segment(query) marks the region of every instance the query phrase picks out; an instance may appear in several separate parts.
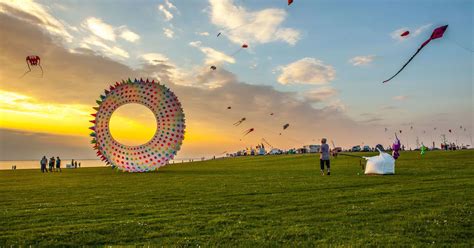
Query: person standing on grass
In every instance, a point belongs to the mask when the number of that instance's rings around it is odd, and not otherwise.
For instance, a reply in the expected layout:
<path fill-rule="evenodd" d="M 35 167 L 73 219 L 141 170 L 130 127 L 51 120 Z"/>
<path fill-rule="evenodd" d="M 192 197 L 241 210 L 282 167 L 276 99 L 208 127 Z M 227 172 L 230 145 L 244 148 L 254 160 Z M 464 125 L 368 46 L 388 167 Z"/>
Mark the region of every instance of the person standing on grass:
<path fill-rule="evenodd" d="M 56 159 L 56 171 L 62 172 L 61 169 L 61 158 L 60 160 L 59 155 Z"/>
<path fill-rule="evenodd" d="M 327 175 L 330 175 L 330 155 L 329 153 L 330 149 L 328 143 L 327 145 L 327 140 L 326 138 L 322 138 L 321 142 L 320 157 L 320 164 L 321 174 L 324 175 L 324 166 L 326 163 L 327 171 Z"/>
<path fill-rule="evenodd" d="M 49 171 L 47 170 L 46 166 L 48 162 L 46 156 L 43 156 L 43 157 L 40 162 L 41 167 L 41 171 L 42 173 L 47 172 Z"/>
<path fill-rule="evenodd" d="M 55 160 L 54 156 L 50 158 L 49 167 L 50 172 L 54 172 Z"/>

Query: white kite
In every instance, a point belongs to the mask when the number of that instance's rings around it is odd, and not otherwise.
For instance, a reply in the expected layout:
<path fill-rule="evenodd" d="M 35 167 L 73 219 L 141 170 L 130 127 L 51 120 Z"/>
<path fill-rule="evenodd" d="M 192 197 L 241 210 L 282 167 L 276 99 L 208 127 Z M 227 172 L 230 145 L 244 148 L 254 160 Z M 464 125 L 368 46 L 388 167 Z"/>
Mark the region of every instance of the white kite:
<path fill-rule="evenodd" d="M 368 157 L 364 157 L 367 161 L 367 163 L 365 169 L 365 174 L 379 174 L 383 175 L 388 174 L 395 174 L 395 160 L 392 156 L 377 149 L 379 151 L 379 155 L 378 156 Z"/>

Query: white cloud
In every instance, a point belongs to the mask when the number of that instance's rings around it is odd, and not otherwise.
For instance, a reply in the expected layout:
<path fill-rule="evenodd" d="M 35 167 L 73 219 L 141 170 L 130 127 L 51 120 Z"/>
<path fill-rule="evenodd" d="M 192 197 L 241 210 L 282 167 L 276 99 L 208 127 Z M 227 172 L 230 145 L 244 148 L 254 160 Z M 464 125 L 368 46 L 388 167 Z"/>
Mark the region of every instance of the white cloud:
<path fill-rule="evenodd" d="M 165 3 L 168 8 L 168 9 L 172 9 L 176 11 L 178 11 L 178 10 L 175 5 L 172 4 L 169 0 L 165 0 Z"/>
<path fill-rule="evenodd" d="M 417 36 L 421 34 L 432 26 L 432 24 L 426 24 L 413 29 L 406 27 L 404 27 L 400 28 L 390 33 L 390 36 L 394 39 L 400 41 L 408 40 L 409 39 Z M 408 36 L 402 37 L 401 34 L 406 31 L 410 31 L 410 33 Z"/>
<path fill-rule="evenodd" d="M 320 60 L 313 58 L 307 57 L 284 66 L 278 68 L 281 72 L 280 76 L 278 77 L 277 81 L 282 84 L 324 84 L 329 82 L 335 79 L 336 71 L 331 65 L 326 65 Z"/>
<path fill-rule="evenodd" d="M 123 39 L 130 42 L 135 42 L 139 40 L 140 38 L 140 36 L 132 31 L 125 27 L 121 27 L 119 32 L 119 36 Z"/>
<path fill-rule="evenodd" d="M 365 56 L 357 56 L 350 59 L 349 62 L 350 63 L 354 66 L 358 66 L 367 65 L 371 63 L 374 60 L 375 56 L 373 55 L 369 55 Z"/>
<path fill-rule="evenodd" d="M 197 48 L 203 53 L 206 55 L 205 63 L 208 64 L 218 64 L 224 62 L 231 63 L 235 63 L 235 59 L 232 57 L 222 52 L 209 47 L 205 47 L 201 46 L 201 42 L 199 41 L 194 41 L 189 43 L 189 45 Z"/>
<path fill-rule="evenodd" d="M 89 17 L 84 21 L 84 25 L 82 25 L 95 35 L 105 40 L 111 41 L 115 41 L 116 37 L 114 29 L 114 27 L 102 21 L 101 19 L 93 17 Z"/>
<path fill-rule="evenodd" d="M 397 96 L 394 96 L 392 99 L 399 101 L 403 101 L 408 99 L 408 96 L 406 95 L 401 95 Z"/>
<path fill-rule="evenodd" d="M 201 36 L 208 36 L 211 34 L 208 32 L 197 32 L 195 33 Z"/>
<path fill-rule="evenodd" d="M 117 36 L 127 41 L 131 42 L 135 42 L 139 40 L 140 36 L 127 28 L 127 26 L 115 27 L 105 22 L 99 18 L 93 17 L 89 17 L 83 22 L 82 26 L 96 36 L 108 41 L 116 41 Z"/>
<path fill-rule="evenodd" d="M 105 54 L 113 57 L 128 58 L 129 58 L 129 56 L 128 52 L 117 46 L 110 46 L 106 44 L 94 36 L 85 37 L 82 41 L 81 47 L 87 48 L 90 47 L 94 47 L 98 48 Z"/>
<path fill-rule="evenodd" d="M 171 29 L 167 28 L 163 28 L 164 34 L 165 36 L 169 38 L 173 38 L 174 36 L 174 31 Z"/>
<path fill-rule="evenodd" d="M 304 97 L 307 101 L 316 103 L 324 101 L 336 95 L 338 92 L 337 90 L 331 87 L 319 87 L 321 88 L 316 88 L 306 92 L 304 95 Z"/>
<path fill-rule="evenodd" d="M 42 5 L 32 1 L 20 1 L 4 0 L 0 0 L 0 13 L 3 13 L 39 26 L 47 31 L 52 34 L 63 38 L 66 42 L 72 42 L 73 37 L 67 30 L 63 22 L 57 19 L 48 13 L 47 8 L 44 8 Z"/>
<path fill-rule="evenodd" d="M 156 65 L 164 63 L 169 61 L 168 57 L 165 55 L 158 53 L 148 53 L 140 56 L 141 59 L 148 63 L 152 65 Z"/>
<path fill-rule="evenodd" d="M 169 21 L 173 19 L 174 18 L 173 14 L 169 11 L 168 11 L 164 5 L 160 4 L 158 7 L 158 10 L 163 14 L 166 21 Z"/>
<path fill-rule="evenodd" d="M 222 29 L 222 33 L 230 40 L 235 43 L 239 44 L 246 42 L 254 44 L 257 43 L 266 43 L 280 41 L 293 45 L 300 39 L 300 33 L 298 30 L 290 28 L 282 28 L 281 25 L 283 23 L 287 16 L 286 12 L 282 9 L 270 8 L 257 11 L 247 11 L 244 7 L 235 5 L 233 0 L 210 0 L 211 8 L 210 14 L 211 22 Z"/>

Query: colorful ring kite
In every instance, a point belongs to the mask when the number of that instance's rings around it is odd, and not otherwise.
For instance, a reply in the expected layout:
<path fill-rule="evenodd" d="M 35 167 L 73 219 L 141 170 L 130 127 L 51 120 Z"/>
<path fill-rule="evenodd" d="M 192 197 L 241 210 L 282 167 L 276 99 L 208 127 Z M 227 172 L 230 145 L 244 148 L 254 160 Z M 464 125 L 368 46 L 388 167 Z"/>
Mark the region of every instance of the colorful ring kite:
<path fill-rule="evenodd" d="M 89 135 L 93 138 L 91 142 L 97 151 L 97 155 L 107 164 L 122 171 L 133 172 L 145 172 L 155 170 L 172 160 L 181 146 L 184 136 L 185 122 L 183 110 L 179 101 L 175 94 L 166 87 L 153 81 L 135 80 L 133 82 L 129 79 L 126 81 L 118 82 L 114 85 L 110 86 L 110 90 L 105 90 L 105 94 L 100 96 L 100 100 L 96 101 L 99 106 L 94 108 L 97 112 L 91 115 L 96 118 L 91 121 L 95 125 L 89 128 L 94 131 Z M 115 110 L 121 106 L 130 103 L 134 103 L 141 104 L 149 108 L 155 115 L 157 122 L 157 130 L 152 139 L 143 145 L 135 146 L 127 146 L 116 141 L 112 136 L 109 127 L 109 122 L 111 117 Z"/>

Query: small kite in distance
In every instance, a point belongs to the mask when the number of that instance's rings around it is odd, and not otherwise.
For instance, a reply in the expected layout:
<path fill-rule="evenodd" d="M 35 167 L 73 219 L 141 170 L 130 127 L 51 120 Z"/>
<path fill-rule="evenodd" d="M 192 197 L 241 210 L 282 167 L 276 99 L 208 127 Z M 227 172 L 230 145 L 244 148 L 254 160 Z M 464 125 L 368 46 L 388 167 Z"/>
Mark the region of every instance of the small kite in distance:
<path fill-rule="evenodd" d="M 275 113 L 270 113 L 271 116 L 275 115 L 273 114 Z"/>
<path fill-rule="evenodd" d="M 228 106 L 227 109 L 231 109 L 231 106 Z"/>
<path fill-rule="evenodd" d="M 283 130 L 287 129 L 289 126 L 289 124 L 285 124 L 283 127 Z"/>
<path fill-rule="evenodd" d="M 217 68 L 217 67 L 213 65 L 209 68 L 212 70 L 216 70 Z"/>
<path fill-rule="evenodd" d="M 402 133 L 402 130 L 399 130 L 399 133 Z"/>
<path fill-rule="evenodd" d="M 254 131 L 254 128 L 251 128 L 245 131 L 243 136 L 245 136 L 250 133 Z"/>
<path fill-rule="evenodd" d="M 238 126 L 247 119 L 244 117 L 242 119 L 238 121 L 233 124 L 234 126 Z"/>
<path fill-rule="evenodd" d="M 398 75 L 413 59 L 431 40 L 437 39 L 443 37 L 444 33 L 448 27 L 448 25 L 444 25 L 446 26 L 441 26 L 433 30 L 432 34 L 429 39 L 426 40 L 418 49 L 414 55 L 404 64 L 400 70 L 391 77 L 383 82 L 384 83 L 388 82 L 389 81 Z"/>
<path fill-rule="evenodd" d="M 288 0 L 288 6 L 292 4 L 293 2 L 293 0 Z"/>
<path fill-rule="evenodd" d="M 409 35 L 410 33 L 408 30 L 404 32 L 400 35 L 401 37 L 405 37 Z"/>
<path fill-rule="evenodd" d="M 33 55 L 31 55 L 26 57 L 26 62 L 28 69 L 20 78 L 24 77 L 24 76 L 30 72 L 31 72 L 31 67 L 36 66 L 37 66 L 40 68 L 41 72 L 41 77 L 43 77 L 43 70 L 41 64 L 41 60 L 39 56 Z"/>
<path fill-rule="evenodd" d="M 218 38 L 221 34 L 221 33 L 220 31 L 217 35 Z"/>

